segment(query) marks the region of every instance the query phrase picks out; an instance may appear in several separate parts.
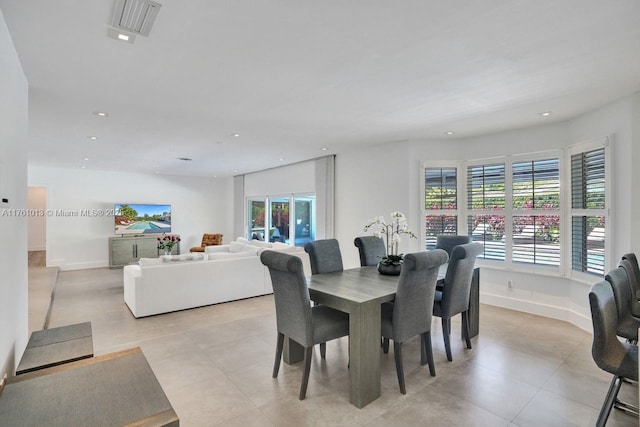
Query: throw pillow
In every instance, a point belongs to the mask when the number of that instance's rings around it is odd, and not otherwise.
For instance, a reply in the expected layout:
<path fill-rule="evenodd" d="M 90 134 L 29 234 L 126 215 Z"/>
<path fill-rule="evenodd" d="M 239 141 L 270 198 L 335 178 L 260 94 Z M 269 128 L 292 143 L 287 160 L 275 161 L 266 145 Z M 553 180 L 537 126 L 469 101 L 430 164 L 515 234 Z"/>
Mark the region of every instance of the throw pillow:
<path fill-rule="evenodd" d="M 249 242 L 250 241 L 243 237 L 238 237 L 236 240 L 236 241 L 241 243 L 248 244 Z"/>
<path fill-rule="evenodd" d="M 300 252 L 301 248 L 281 243 L 275 242 L 274 242 L 272 250 L 274 250 L 283 253 L 293 253 Z"/>
<path fill-rule="evenodd" d="M 258 247 L 265 248 L 270 248 L 272 244 L 268 242 L 257 240 L 250 240 L 248 244 Z"/>
<path fill-rule="evenodd" d="M 275 249 L 287 249 L 292 248 L 292 246 L 281 242 L 275 242 L 272 244 L 272 248 Z"/>

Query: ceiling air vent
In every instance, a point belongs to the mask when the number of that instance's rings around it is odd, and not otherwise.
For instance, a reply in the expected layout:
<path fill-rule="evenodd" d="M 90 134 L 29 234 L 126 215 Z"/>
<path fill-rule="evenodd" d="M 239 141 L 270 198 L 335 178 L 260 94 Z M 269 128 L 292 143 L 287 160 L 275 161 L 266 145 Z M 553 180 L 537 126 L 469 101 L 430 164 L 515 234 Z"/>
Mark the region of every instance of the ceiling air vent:
<path fill-rule="evenodd" d="M 157 14 L 161 6 L 159 3 L 148 0 L 116 0 L 113 20 L 112 25 L 116 28 L 134 34 L 138 35 L 148 36 Z"/>

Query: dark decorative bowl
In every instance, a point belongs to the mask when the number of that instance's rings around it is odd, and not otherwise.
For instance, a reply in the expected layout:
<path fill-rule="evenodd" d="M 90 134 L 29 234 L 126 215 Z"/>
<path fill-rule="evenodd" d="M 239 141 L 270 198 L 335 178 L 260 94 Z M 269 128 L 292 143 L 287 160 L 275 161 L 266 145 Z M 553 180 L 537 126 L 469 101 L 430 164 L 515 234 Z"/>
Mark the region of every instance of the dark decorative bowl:
<path fill-rule="evenodd" d="M 400 264 L 401 265 L 386 264 L 378 263 L 378 267 L 377 268 L 380 274 L 387 275 L 399 275 L 401 271 L 402 265 Z"/>

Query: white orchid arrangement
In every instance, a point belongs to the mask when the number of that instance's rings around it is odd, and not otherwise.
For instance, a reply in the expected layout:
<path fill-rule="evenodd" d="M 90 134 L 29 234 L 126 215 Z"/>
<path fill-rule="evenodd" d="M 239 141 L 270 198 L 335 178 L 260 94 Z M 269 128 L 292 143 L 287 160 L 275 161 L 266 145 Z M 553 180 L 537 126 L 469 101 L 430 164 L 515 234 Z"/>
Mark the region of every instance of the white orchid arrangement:
<path fill-rule="evenodd" d="M 404 214 L 400 212 L 392 212 L 390 223 L 386 222 L 383 216 L 376 217 L 369 220 L 369 222 L 364 228 L 365 232 L 373 228 L 375 230 L 373 235 L 382 239 L 386 242 L 387 256 L 381 259 L 381 264 L 392 265 L 401 265 L 403 258 L 403 254 L 398 254 L 398 248 L 402 235 L 407 235 L 411 238 L 417 238 L 415 234 L 409 230 L 406 218 Z"/>

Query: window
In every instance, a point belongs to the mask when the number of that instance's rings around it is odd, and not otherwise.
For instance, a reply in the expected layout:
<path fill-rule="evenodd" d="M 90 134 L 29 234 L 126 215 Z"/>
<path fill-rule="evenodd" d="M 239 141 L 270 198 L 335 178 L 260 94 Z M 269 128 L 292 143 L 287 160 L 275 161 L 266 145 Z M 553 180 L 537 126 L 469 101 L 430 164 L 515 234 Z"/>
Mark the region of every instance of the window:
<path fill-rule="evenodd" d="M 458 234 L 457 169 L 456 167 L 425 167 L 424 172 L 424 204 L 425 232 L 426 249 L 431 249 L 435 248 L 436 236 L 443 234 Z"/>
<path fill-rule="evenodd" d="M 599 275 L 605 275 L 605 246 L 607 225 L 606 174 L 606 152 L 607 144 L 606 146 L 586 151 L 571 153 L 571 260 L 572 270 Z"/>
<path fill-rule="evenodd" d="M 560 263 L 560 185 L 559 162 L 558 158 L 512 163 L 512 198 L 513 202 L 512 239 L 512 256 L 513 262 L 550 265 L 559 267 Z"/>
<path fill-rule="evenodd" d="M 611 228 L 607 195 L 611 189 L 608 140 L 574 146 L 567 149 L 465 162 L 455 167 L 451 165 L 424 166 L 424 208 L 426 249 L 435 248 L 435 236 L 439 234 L 466 234 L 484 247 L 479 257 L 484 260 L 501 264 L 508 268 L 543 271 L 547 274 L 573 274 L 577 277 L 584 273 L 602 276 L 610 266 L 606 259 L 611 243 L 608 237 Z M 466 171 L 466 179 L 457 179 L 457 170 Z"/>
<path fill-rule="evenodd" d="M 468 233 L 473 241 L 481 243 L 484 247 L 484 252 L 478 257 L 487 259 L 500 260 L 505 260 L 505 228 L 506 218 L 504 213 L 506 196 L 505 191 L 505 163 L 469 166 L 467 170 L 467 207 L 468 211 L 467 222 Z"/>

